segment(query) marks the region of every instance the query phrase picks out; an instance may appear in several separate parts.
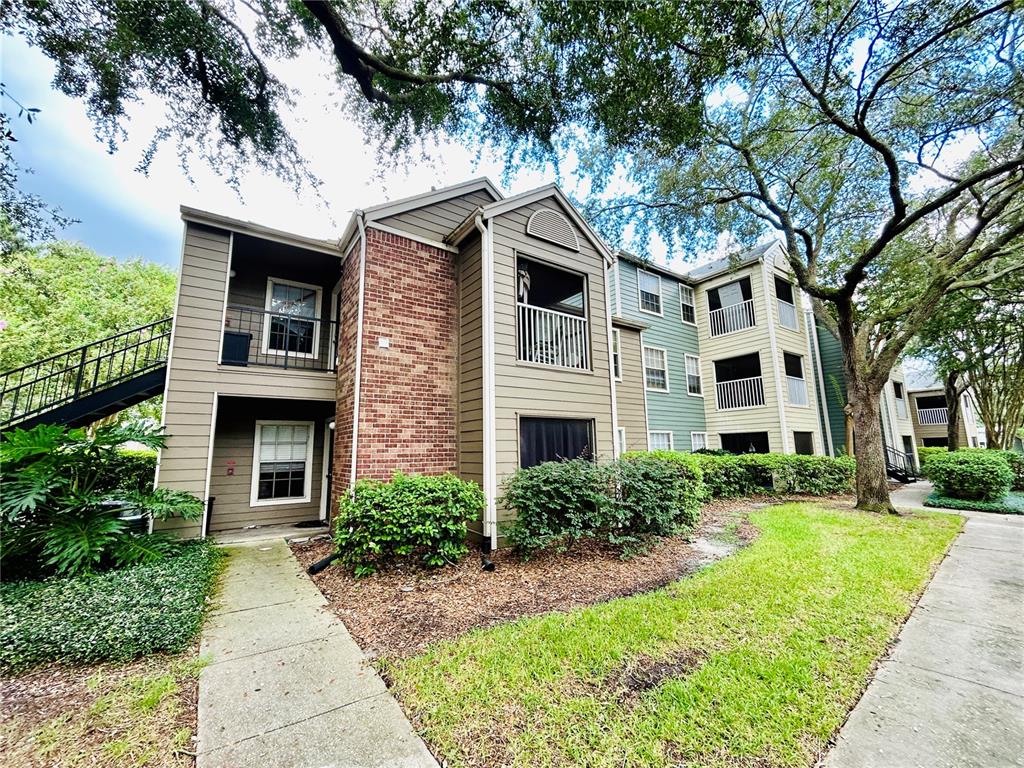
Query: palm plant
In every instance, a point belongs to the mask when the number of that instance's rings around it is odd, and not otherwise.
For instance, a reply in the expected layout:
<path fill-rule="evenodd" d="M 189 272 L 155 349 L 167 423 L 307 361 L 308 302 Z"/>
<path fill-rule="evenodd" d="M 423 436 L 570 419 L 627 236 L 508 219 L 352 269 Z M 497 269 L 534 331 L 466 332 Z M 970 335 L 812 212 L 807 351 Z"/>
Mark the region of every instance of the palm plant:
<path fill-rule="evenodd" d="M 160 520 L 175 516 L 194 519 L 202 514 L 203 503 L 189 493 L 161 489 L 145 492 L 112 490 L 111 473 L 117 465 L 119 447 L 131 441 L 152 449 L 162 448 L 166 440 L 160 428 L 132 424 L 101 426 L 91 436 L 82 429 L 71 429 L 57 425 L 40 425 L 28 430 L 16 429 L 6 434 L 0 444 L 0 469 L 3 486 L 0 509 L 4 532 L 0 555 L 5 567 L 23 573 L 68 576 L 158 559 L 175 549 L 176 541 L 168 536 L 135 534 L 119 512 L 127 505 Z"/>

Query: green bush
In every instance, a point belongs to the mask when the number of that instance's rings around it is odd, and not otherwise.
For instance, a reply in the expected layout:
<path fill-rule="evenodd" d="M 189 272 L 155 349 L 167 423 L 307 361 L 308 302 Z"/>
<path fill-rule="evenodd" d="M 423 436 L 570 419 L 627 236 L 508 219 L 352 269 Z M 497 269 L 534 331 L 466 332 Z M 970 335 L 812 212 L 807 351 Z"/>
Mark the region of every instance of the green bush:
<path fill-rule="evenodd" d="M 730 455 L 693 454 L 700 464 L 708 498 L 732 498 L 769 493 L 804 493 L 814 495 L 831 495 L 850 493 L 853 488 L 856 464 L 852 457 L 844 456 L 833 458 L 828 456 L 769 454 Z"/>
<path fill-rule="evenodd" d="M 702 471 L 707 498 L 734 498 L 748 496 L 762 490 L 754 484 L 752 476 L 747 467 L 738 460 L 738 456 L 730 454 L 695 454 L 698 458 Z"/>
<path fill-rule="evenodd" d="M 1005 514 L 1024 514 L 1024 494 L 1011 493 L 999 501 L 988 501 L 956 499 L 942 496 L 934 492 L 924 500 L 924 506 L 952 509 L 981 511 Z"/>
<path fill-rule="evenodd" d="M 624 546 L 630 552 L 638 551 L 654 537 L 674 535 L 691 528 L 696 524 L 705 493 L 699 463 L 690 455 L 664 451 L 644 455 L 624 457 L 610 466 L 612 483 L 609 489 L 609 501 L 607 508 L 608 539 L 611 543 Z"/>
<path fill-rule="evenodd" d="M 150 450 L 123 450 L 117 452 L 106 468 L 107 473 L 101 480 L 99 485 L 102 490 L 121 491 L 140 493 L 147 493 L 153 489 L 157 458 L 157 452 Z"/>
<path fill-rule="evenodd" d="M 991 450 L 990 452 L 1001 456 L 1007 463 L 1014 475 L 1012 489 L 1016 491 L 1024 491 L 1024 455 L 1008 450 Z"/>
<path fill-rule="evenodd" d="M 343 563 L 352 568 L 357 576 L 372 574 L 381 564 L 399 557 L 414 557 L 429 566 L 438 566 L 456 561 L 466 553 L 467 520 L 478 518 L 486 502 L 478 484 L 461 480 L 450 474 L 435 476 L 406 475 L 397 471 L 390 482 L 365 480 L 357 482 L 352 496 L 341 497 L 335 525 L 335 542 Z"/>
<path fill-rule="evenodd" d="M 924 473 L 924 466 L 927 460 L 933 456 L 949 453 L 948 449 L 946 447 L 924 446 L 917 446 L 917 451 L 919 462 L 921 465 L 923 475 Z"/>
<path fill-rule="evenodd" d="M 47 662 L 86 663 L 102 661 L 126 661 L 139 656 L 162 652 L 180 652 L 187 648 L 200 630 L 207 598 L 215 580 L 221 553 L 206 541 L 179 542 L 173 554 L 157 562 L 133 566 L 101 574 L 33 581 L 7 582 L 0 585 L 3 609 L 0 615 L 0 671 L 7 673 Z"/>
<path fill-rule="evenodd" d="M 1014 481 L 1014 474 L 1006 460 L 999 452 L 983 450 L 949 452 L 933 455 L 926 460 L 924 469 L 926 476 L 933 482 L 939 495 L 956 499 L 990 501 L 998 501 L 1010 491 Z"/>

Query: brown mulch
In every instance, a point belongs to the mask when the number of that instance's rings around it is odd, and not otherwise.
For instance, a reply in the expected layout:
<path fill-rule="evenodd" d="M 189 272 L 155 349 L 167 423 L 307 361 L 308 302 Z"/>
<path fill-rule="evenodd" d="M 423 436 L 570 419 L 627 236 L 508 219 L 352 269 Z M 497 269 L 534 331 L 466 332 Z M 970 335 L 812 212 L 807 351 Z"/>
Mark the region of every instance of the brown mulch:
<path fill-rule="evenodd" d="M 404 562 L 362 579 L 355 579 L 347 569 L 335 564 L 312 578 L 359 645 L 370 654 L 395 658 L 416 654 L 435 641 L 454 638 L 470 630 L 550 611 L 563 611 L 659 588 L 688 574 L 710 561 L 708 553 L 696 550 L 691 542 L 697 537 L 731 540 L 733 546 L 752 541 L 758 531 L 746 521 L 746 513 L 767 504 L 755 500 L 713 503 L 704 508 L 700 524 L 691 535 L 663 539 L 646 554 L 623 561 L 618 550 L 608 546 L 578 545 L 564 553 L 545 552 L 524 563 L 508 549 L 497 550 L 492 557 L 496 570 L 484 573 L 477 549 L 457 564 L 430 571 Z M 332 553 L 334 547 L 328 539 L 292 544 L 292 550 L 304 567 Z"/>

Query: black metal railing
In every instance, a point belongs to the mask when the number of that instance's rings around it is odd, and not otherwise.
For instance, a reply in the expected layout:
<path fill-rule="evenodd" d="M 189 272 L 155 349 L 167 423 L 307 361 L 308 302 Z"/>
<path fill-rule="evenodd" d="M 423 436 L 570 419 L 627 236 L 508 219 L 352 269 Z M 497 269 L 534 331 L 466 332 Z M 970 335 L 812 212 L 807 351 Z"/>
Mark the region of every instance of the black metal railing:
<path fill-rule="evenodd" d="M 913 454 L 902 452 L 886 444 L 885 449 L 885 459 L 886 467 L 890 474 L 903 476 L 907 479 L 915 479 L 917 475 L 917 471 Z"/>
<path fill-rule="evenodd" d="M 221 363 L 225 365 L 248 366 L 262 366 L 319 371 L 333 371 L 335 367 L 335 354 L 338 323 L 324 318 L 289 314 L 239 305 L 228 305 L 226 314 Z"/>
<path fill-rule="evenodd" d="M 165 318 L 32 363 L 0 375 L 0 427 L 16 424 L 32 416 L 61 406 L 167 364 L 172 324 L 172 318 Z"/>

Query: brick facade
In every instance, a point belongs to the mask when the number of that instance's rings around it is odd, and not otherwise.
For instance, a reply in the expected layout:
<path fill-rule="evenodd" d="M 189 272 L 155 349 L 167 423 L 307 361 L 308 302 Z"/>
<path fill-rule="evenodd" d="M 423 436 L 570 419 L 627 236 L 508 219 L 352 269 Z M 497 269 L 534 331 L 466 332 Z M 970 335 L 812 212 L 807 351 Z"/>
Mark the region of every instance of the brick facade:
<path fill-rule="evenodd" d="M 389 479 L 396 469 L 427 475 L 458 471 L 457 423 L 457 284 L 455 258 L 453 253 L 368 227 L 367 237 L 360 420 L 356 478 Z M 358 247 L 354 249 L 343 266 L 334 471 L 334 498 L 347 487 L 350 475 L 352 414 L 358 296 Z M 387 339 L 388 347 L 380 347 L 379 339 Z"/>

